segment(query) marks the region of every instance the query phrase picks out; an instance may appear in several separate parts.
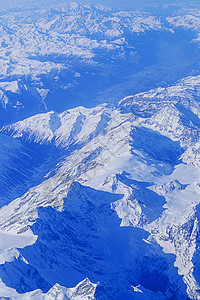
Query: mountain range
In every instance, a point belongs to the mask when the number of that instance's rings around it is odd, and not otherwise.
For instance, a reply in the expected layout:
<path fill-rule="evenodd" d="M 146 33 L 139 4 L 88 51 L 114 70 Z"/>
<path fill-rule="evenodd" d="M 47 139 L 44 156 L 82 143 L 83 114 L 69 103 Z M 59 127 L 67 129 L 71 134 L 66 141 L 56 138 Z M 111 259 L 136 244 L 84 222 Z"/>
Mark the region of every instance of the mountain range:
<path fill-rule="evenodd" d="M 2 11 L 0 18 L 1 41 L 0 76 L 1 115 L 0 148 L 0 299 L 38 300 L 91 299 L 97 300 L 200 299 L 199 231 L 200 179 L 200 100 L 199 49 L 199 9 L 181 7 L 175 11 L 173 5 L 163 8 L 162 13 L 138 12 L 126 12 L 100 6 L 93 6 L 71 3 L 61 8 L 38 10 Z M 170 46 L 178 36 L 177 44 Z M 171 52 L 165 53 L 172 46 Z"/>

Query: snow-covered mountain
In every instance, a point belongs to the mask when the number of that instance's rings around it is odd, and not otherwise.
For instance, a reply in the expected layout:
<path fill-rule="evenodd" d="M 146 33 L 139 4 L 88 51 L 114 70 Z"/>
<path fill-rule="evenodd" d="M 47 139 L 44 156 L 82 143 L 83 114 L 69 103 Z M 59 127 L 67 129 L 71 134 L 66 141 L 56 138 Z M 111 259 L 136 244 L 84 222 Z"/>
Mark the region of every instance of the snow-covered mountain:
<path fill-rule="evenodd" d="M 199 265 L 198 261 L 199 213 L 200 194 L 199 181 L 200 175 L 199 160 L 200 106 L 199 98 L 200 76 L 186 78 L 173 85 L 126 97 L 114 107 L 102 105 L 89 109 L 82 107 L 71 109 L 59 114 L 52 111 L 44 114 L 39 114 L 1 129 L 1 139 L 12 140 L 18 151 L 23 153 L 25 144 L 29 149 L 38 146 L 37 151 L 45 151 L 52 160 L 47 166 L 45 175 L 40 173 L 43 178 L 23 194 L 0 209 L 0 230 L 2 237 L 0 259 L 0 276 L 2 280 L 2 296 L 14 299 L 60 299 L 94 299 L 165 299 L 199 299 Z M 54 162 L 52 149 L 57 149 L 60 161 Z M 38 171 L 37 166 L 30 175 L 30 181 Z M 77 296 L 69 296 L 71 290 Z M 84 282 L 83 287 L 79 288 L 79 283 Z M 75 290 L 68 289 L 76 285 Z M 30 153 L 30 159 L 35 157 Z"/>
<path fill-rule="evenodd" d="M 18 293 L 14 290 L 5 286 L 1 281 L 0 285 L 0 292 L 2 296 L 3 294 L 3 299 L 24 300 L 29 300 L 33 299 L 42 300 L 69 300 L 74 299 L 81 300 L 95 300 L 94 295 L 96 289 L 96 285 L 91 283 L 87 277 L 86 279 L 79 283 L 75 288 L 71 288 L 67 289 L 63 287 L 58 284 L 55 284 L 45 295 L 41 290 L 37 290 L 29 293 L 22 294 L 24 295 Z"/>
<path fill-rule="evenodd" d="M 192 41 L 197 38 L 197 32 L 177 25 L 177 19 L 171 11 L 163 8 L 160 14 L 156 12 L 124 11 L 109 8 L 99 5 L 93 6 L 83 5 L 73 2 L 65 5 L 38 9 L 37 5 L 18 9 L 0 9 L 0 24 L 0 126 L 26 118 L 35 114 L 53 110 L 59 112 L 82 105 L 89 107 L 93 107 L 108 100 L 108 102 L 119 100 L 128 94 L 144 91 L 160 86 L 165 86 L 189 75 L 199 74 L 199 55 L 198 44 Z M 195 12 L 191 10 L 190 14 L 195 18 Z M 182 11 L 179 7 L 177 14 L 181 15 Z"/>
<path fill-rule="evenodd" d="M 31 2 L 25 7 L 5 9 L 0 3 L 0 208 L 0 299 L 23 300 L 81 300 L 145 300 L 152 299 L 159 300 L 200 299 L 199 229 L 200 215 L 200 99 L 199 50 L 200 8 L 196 6 L 157 5 L 145 11 L 124 11 L 99 5 L 92 6 L 73 2 L 60 5 L 56 3 L 40 9 Z"/>
<path fill-rule="evenodd" d="M 56 90 L 60 90 L 60 102 L 67 89 L 71 89 L 82 81 L 82 77 L 87 76 L 88 70 L 95 75 L 98 69 L 99 75 L 103 76 L 106 67 L 113 64 L 117 61 L 122 63 L 127 60 L 132 61 L 137 60 L 136 56 L 136 51 L 132 41 L 134 35 L 148 31 L 158 30 L 162 29 L 161 21 L 156 17 L 146 13 L 129 12 L 122 12 L 114 10 L 101 6 L 92 7 L 73 2 L 67 4 L 61 8 L 39 9 L 12 11 L 3 11 L 0 17 L 0 31 L 1 35 L 0 44 L 0 89 L 1 105 L 4 110 L 8 110 L 10 119 L 12 115 L 17 113 L 24 116 L 23 111 L 32 112 L 46 111 L 50 107 L 58 108 L 59 106 L 51 96 Z M 47 96 L 49 99 L 46 103 Z M 33 102 L 32 106 L 29 102 Z"/>

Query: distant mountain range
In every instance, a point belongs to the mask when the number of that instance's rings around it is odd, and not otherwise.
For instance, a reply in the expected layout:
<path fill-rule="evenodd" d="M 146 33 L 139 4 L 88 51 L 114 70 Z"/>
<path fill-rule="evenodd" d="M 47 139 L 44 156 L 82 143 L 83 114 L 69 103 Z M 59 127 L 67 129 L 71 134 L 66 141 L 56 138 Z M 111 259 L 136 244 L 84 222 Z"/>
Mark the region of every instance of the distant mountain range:
<path fill-rule="evenodd" d="M 0 19 L 1 42 L 0 69 L 1 124 L 0 133 L 0 299 L 27 300 L 81 300 L 137 300 L 200 299 L 199 230 L 200 178 L 200 112 L 199 37 L 200 11 L 181 7 L 175 13 L 170 5 L 158 13 L 118 11 L 101 6 L 93 6 L 70 3 L 61 9 L 29 10 L 2 12 Z"/>
<path fill-rule="evenodd" d="M 199 69 L 199 60 L 198 39 L 200 22 L 198 12 L 192 8 L 176 7 L 176 13 L 174 13 L 173 6 L 166 6 L 162 9 L 149 12 L 133 11 L 127 12 L 109 8 L 99 5 L 95 6 L 83 5 L 73 2 L 60 7 L 41 9 L 34 7 L 32 9 L 2 10 L 0 17 L 0 31 L 1 35 L 0 44 L 0 111 L 1 115 L 0 126 L 26 118 L 35 114 L 53 110 L 59 112 L 81 105 L 92 107 L 104 102 L 115 103 L 126 95 L 141 92 L 161 86 L 165 86 L 190 75 L 198 75 Z"/>

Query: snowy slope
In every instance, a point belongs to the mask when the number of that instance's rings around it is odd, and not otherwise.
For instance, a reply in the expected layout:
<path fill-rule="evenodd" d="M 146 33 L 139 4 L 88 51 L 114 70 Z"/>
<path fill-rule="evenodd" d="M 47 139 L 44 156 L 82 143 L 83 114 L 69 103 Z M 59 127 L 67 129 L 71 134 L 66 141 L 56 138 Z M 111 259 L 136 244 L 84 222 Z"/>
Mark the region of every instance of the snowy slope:
<path fill-rule="evenodd" d="M 1 132 L 17 142 L 49 148 L 54 147 L 60 151 L 60 161 L 50 169 L 45 179 L 39 184 L 31 188 L 23 195 L 0 209 L 0 233 L 10 242 L 2 244 L 0 276 L 5 284 L 15 289 L 19 293 L 24 293 L 39 289 L 46 293 L 56 283 L 67 288 L 74 286 L 88 277 L 94 283 L 98 283 L 95 294 L 95 299 L 123 299 L 134 296 L 155 299 L 199 299 L 199 278 L 198 251 L 199 221 L 198 208 L 200 200 L 199 180 L 200 176 L 199 163 L 200 106 L 199 101 L 200 77 L 187 77 L 168 88 L 160 88 L 124 98 L 114 109 L 103 104 L 91 109 L 80 107 L 59 114 L 52 112 L 35 116 L 2 128 Z"/>
<path fill-rule="evenodd" d="M 59 161 L 60 151 L 52 147 L 47 148 L 46 146 L 39 147 L 35 144 L 31 143 L 29 144 L 15 140 L 3 134 L 0 134 L 0 207 L 6 204 L 13 200 L 17 197 L 22 195 L 27 189 L 36 184 L 40 183 L 43 179 L 44 175 L 56 165 Z M 52 157 L 52 153 L 56 154 L 57 157 Z"/>
<path fill-rule="evenodd" d="M 106 79 L 105 67 L 111 70 L 110 62 L 113 61 L 112 65 L 114 66 L 116 60 L 123 63 L 126 59 L 134 61 L 137 54 L 132 40 L 136 34 L 154 31 L 156 32 L 162 30 L 162 23 L 159 18 L 148 13 L 132 12 L 128 13 L 99 6 L 82 5 L 73 2 L 64 4 L 60 7 L 42 9 L 34 8 L 6 11 L 2 12 L 0 18 L 0 101 L 1 110 L 4 114 L 2 123 L 5 123 L 16 118 L 17 113 L 22 118 L 24 118 L 38 112 L 45 112 L 51 107 L 58 109 L 60 105 L 51 98 L 51 94 L 55 93 L 61 103 L 63 95 L 66 95 L 67 91 L 80 84 L 83 75 L 83 81 L 88 80 L 87 76 L 93 77 L 99 74 Z M 61 106 L 68 107 L 64 102 Z M 72 93 L 76 94 L 77 90 Z"/>
<path fill-rule="evenodd" d="M 100 5 L 92 6 L 71 2 L 39 9 L 35 6 L 27 5 L 19 9 L 1 10 L 0 19 L 0 126 L 21 120 L 39 113 L 43 113 L 51 110 L 61 112 L 67 109 L 83 105 L 87 107 L 93 107 L 105 101 L 112 102 L 120 99 L 125 95 L 147 90 L 161 85 L 164 86 L 186 76 L 197 74 L 199 70 L 198 64 L 200 55 L 198 43 L 190 43 L 197 37 L 196 28 L 189 31 L 184 25 L 180 35 L 180 26 L 176 25 L 176 20 L 173 11 L 166 11 L 163 7 L 160 12 L 124 11 L 104 7 Z M 192 18 L 198 18 L 199 11 L 190 11 Z M 185 14 L 180 9 L 176 12 L 181 15 Z"/>
<path fill-rule="evenodd" d="M 67 289 L 57 284 L 54 286 L 45 294 L 40 290 L 38 290 L 22 295 L 18 294 L 14 289 L 8 288 L 1 282 L 0 285 L 0 292 L 2 297 L 6 297 L 6 299 L 19 300 L 29 300 L 33 299 L 42 300 L 68 300 L 72 299 L 77 300 L 95 300 L 94 295 L 96 287 L 96 285 L 91 283 L 89 279 L 85 279 L 85 280 L 79 283 L 75 288 L 71 288 Z"/>
<path fill-rule="evenodd" d="M 86 63 L 95 63 L 94 58 L 102 51 L 106 57 L 106 52 L 110 52 L 109 57 L 122 56 L 126 55 L 126 48 L 129 42 L 125 40 L 125 29 L 130 34 L 144 32 L 150 30 L 158 30 L 162 29 L 162 24 L 159 19 L 146 13 L 120 12 L 110 9 L 104 9 L 100 6 L 92 7 L 73 2 L 67 4 L 61 8 L 41 10 L 34 10 L 11 12 L 2 14 L 0 19 L 1 25 L 0 29 L 1 35 L 1 67 L 0 74 L 8 76 L 30 74 L 34 76 L 45 74 L 55 69 L 60 70 L 67 67 L 66 63 L 79 58 L 86 61 Z M 60 58 L 60 63 L 54 62 L 55 57 Z M 62 56 L 65 60 L 61 60 Z"/>

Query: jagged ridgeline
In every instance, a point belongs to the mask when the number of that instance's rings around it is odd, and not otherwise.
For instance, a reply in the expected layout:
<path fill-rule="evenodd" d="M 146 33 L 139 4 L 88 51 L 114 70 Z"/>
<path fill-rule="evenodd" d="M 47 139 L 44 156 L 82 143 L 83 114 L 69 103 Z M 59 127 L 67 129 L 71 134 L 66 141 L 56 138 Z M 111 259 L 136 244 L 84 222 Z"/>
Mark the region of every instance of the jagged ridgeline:
<path fill-rule="evenodd" d="M 5 9 L 6 5 L 1 8 L 0 21 L 1 46 L 0 63 L 0 126 L 20 120 L 39 113 L 53 110 L 59 112 L 82 105 L 92 107 L 104 102 L 115 103 L 127 95 L 145 91 L 160 86 L 165 86 L 189 75 L 198 74 L 199 56 L 198 40 L 199 22 L 198 12 L 180 7 L 172 6 L 142 11 L 122 11 L 118 9 L 108 8 L 101 5 L 92 6 L 75 3 L 68 3 L 57 5 L 53 3 L 41 7 L 33 1 L 24 5 L 18 5 L 18 8 Z"/>
<path fill-rule="evenodd" d="M 11 9 L 2 9 L 0 17 L 1 46 L 0 65 L 0 232 L 0 298 L 16 300 L 96 300 L 177 300 L 200 299 L 199 230 L 200 176 L 200 103 L 199 46 L 200 12 L 199 8 L 169 5 L 163 7 L 157 6 L 144 12 L 123 11 L 98 5 L 94 6 L 70 3 L 39 9 L 36 5 Z"/>
<path fill-rule="evenodd" d="M 2 128 L 0 138 L 6 139 L 7 147 L 4 152 L 6 164 L 2 166 L 1 190 L 3 191 L 0 213 L 0 226 L 2 238 L 2 246 L 0 273 L 2 281 L 2 295 L 12 295 L 13 299 L 27 296 L 42 299 L 54 293 L 73 299 L 70 287 L 77 286 L 72 290 L 78 297 L 86 293 L 86 299 L 132 299 L 138 294 L 145 299 L 151 298 L 156 299 L 197 299 L 198 293 L 198 220 L 199 190 L 199 124 L 200 108 L 198 99 L 199 77 L 189 77 L 168 88 L 157 89 L 127 97 L 120 101 L 114 109 L 104 105 L 89 109 L 82 107 L 71 109 L 59 114 L 54 112 L 40 114 Z M 12 174 L 4 179 L 5 167 L 14 172 L 12 161 L 15 156 L 17 160 L 23 161 L 23 166 L 18 165 L 18 172 L 23 175 L 24 166 L 30 165 L 29 176 L 24 175 L 27 192 L 20 196 L 22 181 L 16 181 L 13 190 L 4 188 L 6 182 L 8 186 L 13 186 Z M 35 156 L 34 151 L 41 153 L 39 158 Z M 8 145 L 15 145 L 10 152 Z M 40 174 L 40 178 L 35 179 L 35 174 Z"/>

